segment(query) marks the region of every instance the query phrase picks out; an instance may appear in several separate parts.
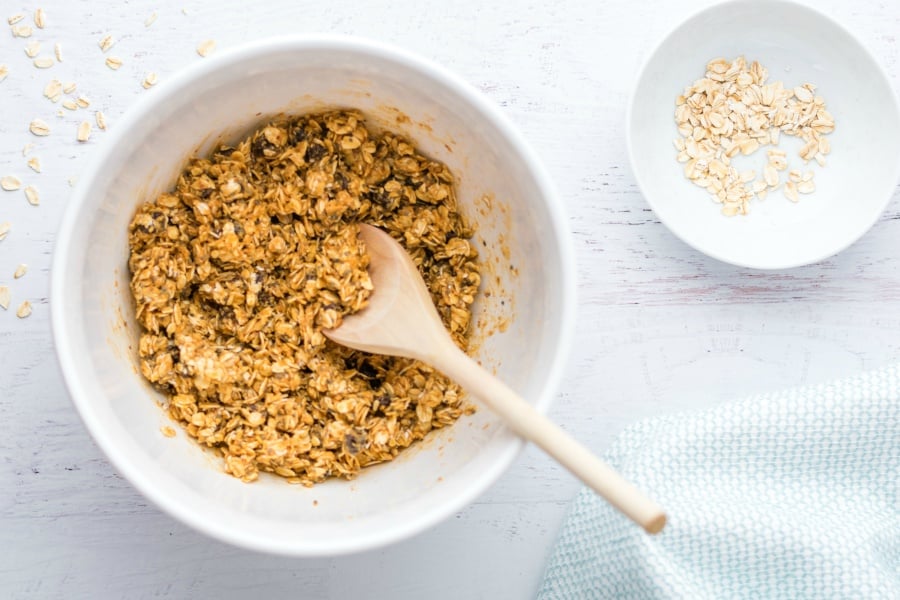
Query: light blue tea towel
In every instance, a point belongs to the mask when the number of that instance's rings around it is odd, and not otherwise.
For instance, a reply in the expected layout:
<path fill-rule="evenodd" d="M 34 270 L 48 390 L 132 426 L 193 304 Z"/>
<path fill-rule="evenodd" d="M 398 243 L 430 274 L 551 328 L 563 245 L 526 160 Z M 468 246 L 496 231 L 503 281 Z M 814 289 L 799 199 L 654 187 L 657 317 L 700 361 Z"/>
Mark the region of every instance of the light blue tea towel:
<path fill-rule="evenodd" d="M 588 490 L 582 490 L 570 512 L 548 566 L 539 595 L 540 600 L 609 598 L 664 599 L 900 599 L 900 365 L 829 384 L 756 396 L 693 415 L 658 418 L 636 424 L 623 433 L 606 457 L 627 477 L 666 508 L 670 520 L 664 532 L 649 537 Z"/>

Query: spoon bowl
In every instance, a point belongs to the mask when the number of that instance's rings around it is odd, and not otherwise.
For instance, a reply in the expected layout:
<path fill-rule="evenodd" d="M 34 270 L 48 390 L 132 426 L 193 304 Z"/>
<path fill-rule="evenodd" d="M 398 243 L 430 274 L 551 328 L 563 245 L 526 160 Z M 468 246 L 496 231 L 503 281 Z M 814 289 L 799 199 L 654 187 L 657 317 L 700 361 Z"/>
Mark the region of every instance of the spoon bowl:
<path fill-rule="evenodd" d="M 367 352 L 417 359 L 433 365 L 439 349 L 443 349 L 448 341 L 453 344 L 452 340 L 443 325 L 422 277 L 404 248 L 387 233 L 371 225 L 359 224 L 359 237 L 365 245 L 370 258 L 368 271 L 375 290 L 370 297 L 368 305 L 361 311 L 344 317 L 340 326 L 324 332 L 331 340 L 346 346 Z"/>

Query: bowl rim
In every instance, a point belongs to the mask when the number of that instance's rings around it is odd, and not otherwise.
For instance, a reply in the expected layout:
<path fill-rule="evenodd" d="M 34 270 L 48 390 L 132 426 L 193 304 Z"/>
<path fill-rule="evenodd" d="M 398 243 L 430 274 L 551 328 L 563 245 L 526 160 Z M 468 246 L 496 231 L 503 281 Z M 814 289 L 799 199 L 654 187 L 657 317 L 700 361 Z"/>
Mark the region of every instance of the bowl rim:
<path fill-rule="evenodd" d="M 890 92 L 894 111 L 900 120 L 900 101 L 883 66 L 874 54 L 858 36 L 834 18 L 812 6 L 793 0 L 723 0 L 691 12 L 665 32 L 644 57 L 631 88 L 626 109 L 625 134 L 628 157 L 633 175 L 643 198 L 666 228 L 680 240 L 697 251 L 721 262 L 739 267 L 768 271 L 785 270 L 821 262 L 842 252 L 860 240 L 879 220 L 891 202 L 900 177 L 900 155 L 896 161 L 890 190 L 871 220 L 857 235 L 837 248 L 810 259 L 794 260 L 768 264 L 747 260 L 737 260 L 725 257 L 722 253 L 712 248 L 703 247 L 690 239 L 677 224 L 666 218 L 656 209 L 658 204 L 647 192 L 643 177 L 639 175 L 633 139 L 632 122 L 638 91 L 650 65 L 665 44 L 679 32 L 685 24 L 707 14 L 728 9 L 737 5 L 753 5 L 758 8 L 763 4 L 787 6 L 805 11 L 831 24 L 852 39 L 875 68 L 875 76 Z"/>
<path fill-rule="evenodd" d="M 441 65 L 394 45 L 362 37 L 336 34 L 305 34 L 265 38 L 237 46 L 179 70 L 149 94 L 140 98 L 129 107 L 116 126 L 107 133 L 110 138 L 94 152 L 68 203 L 56 236 L 50 274 L 50 321 L 56 357 L 71 400 L 91 436 L 113 466 L 144 496 L 168 515 L 213 538 L 244 548 L 267 553 L 303 557 L 331 556 L 359 552 L 401 541 L 432 527 L 470 504 L 501 477 L 524 448 L 524 440 L 510 436 L 489 468 L 482 471 L 462 493 L 392 526 L 380 534 L 345 538 L 341 541 L 302 539 L 287 541 L 270 539 L 243 526 L 219 522 L 193 510 L 137 469 L 125 453 L 121 452 L 107 435 L 95 414 L 83 380 L 90 375 L 79 372 L 71 356 L 79 350 L 71 331 L 65 308 L 66 289 L 64 274 L 77 219 L 93 184 L 110 155 L 136 123 L 156 107 L 190 86 L 195 78 L 238 65 L 246 60 L 272 53 L 290 51 L 340 50 L 375 56 L 401 65 L 440 82 L 489 120 L 516 149 L 522 162 L 532 171 L 549 214 L 549 224 L 560 259 L 559 270 L 562 306 L 551 366 L 535 401 L 535 409 L 545 413 L 556 394 L 567 364 L 574 332 L 576 311 L 575 256 L 566 211 L 547 172 L 533 149 L 500 108 L 473 86 Z"/>

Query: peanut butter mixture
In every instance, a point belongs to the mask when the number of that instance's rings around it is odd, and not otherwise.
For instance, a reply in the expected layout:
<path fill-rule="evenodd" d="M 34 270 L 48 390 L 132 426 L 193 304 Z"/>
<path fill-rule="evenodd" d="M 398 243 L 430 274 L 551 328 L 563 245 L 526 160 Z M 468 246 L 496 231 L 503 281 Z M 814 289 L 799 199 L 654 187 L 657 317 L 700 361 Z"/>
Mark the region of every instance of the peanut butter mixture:
<path fill-rule="evenodd" d="M 221 146 L 208 158 L 190 160 L 173 190 L 140 207 L 129 228 L 131 287 L 142 332 L 138 349 L 142 374 L 167 397 L 167 411 L 192 437 L 222 454 L 227 472 L 249 483 L 263 470 L 309 486 L 330 477 L 352 478 L 365 466 L 389 460 L 433 429 L 446 426 L 471 409 L 462 399 L 459 387 L 418 361 L 365 354 L 336 345 L 325 338 L 321 329 L 339 326 L 344 316 L 364 308 L 372 290 L 365 247 L 356 237 L 360 221 L 381 227 L 402 243 L 418 265 L 446 326 L 459 346 L 466 350 L 473 302 L 480 283 L 476 251 L 469 241 L 474 232 L 457 210 L 453 176 L 444 164 L 425 158 L 406 140 L 389 132 L 377 133 L 367 128 L 359 112 L 337 111 L 278 121 L 261 128 L 234 147 Z"/>

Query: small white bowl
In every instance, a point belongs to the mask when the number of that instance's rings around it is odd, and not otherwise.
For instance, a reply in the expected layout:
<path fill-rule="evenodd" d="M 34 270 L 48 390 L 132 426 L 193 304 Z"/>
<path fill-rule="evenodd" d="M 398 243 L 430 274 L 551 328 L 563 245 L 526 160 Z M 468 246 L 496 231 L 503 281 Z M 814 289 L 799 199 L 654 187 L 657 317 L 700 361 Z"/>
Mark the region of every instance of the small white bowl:
<path fill-rule="evenodd" d="M 763 269 L 783 269 L 820 261 L 840 251 L 859 239 L 876 221 L 891 199 L 900 174 L 900 109 L 887 77 L 871 54 L 839 23 L 808 7 L 781 0 L 735 0 L 712 6 L 690 17 L 667 35 L 650 55 L 641 72 L 630 103 L 627 120 L 627 137 L 631 164 L 642 193 L 662 222 L 678 237 L 701 252 L 734 265 Z M 724 217 L 707 192 L 685 178 L 672 141 L 679 137 L 674 120 L 675 98 L 705 73 L 706 62 L 719 56 L 731 60 L 739 56 L 758 61 L 769 70 L 769 82 L 783 81 L 786 88 L 813 82 L 835 119 L 836 130 L 828 136 L 832 149 L 825 166 L 805 165 L 798 155 L 800 140 L 783 135 L 779 146 L 787 150 L 790 168 L 815 171 L 816 191 L 792 204 L 778 189 L 762 201 L 752 201 L 749 216 Z M 754 169 L 761 174 L 767 145 L 739 163 L 742 169 Z"/>
<path fill-rule="evenodd" d="M 477 354 L 538 409 L 546 410 L 562 374 L 574 320 L 574 261 L 562 206 L 537 158 L 499 110 L 470 86 L 438 66 L 397 49 L 351 37 L 316 36 L 263 41 L 206 59 L 179 73 L 150 92 L 113 127 L 76 188 L 58 234 L 51 279 L 52 323 L 59 361 L 74 404 L 99 447 L 136 488 L 166 512 L 216 538 L 245 547 L 280 554 L 306 556 L 332 555 L 377 547 L 414 534 L 453 514 L 482 493 L 506 470 L 523 445 L 486 408 L 433 435 L 392 462 L 366 469 L 355 481 L 333 480 L 307 489 L 268 475 L 249 485 L 223 473 L 220 460 L 189 440 L 179 428 L 175 439 L 162 436 L 161 427 L 171 424 L 157 403 L 163 399 L 145 383 L 136 367 L 137 332 L 129 290 L 127 227 L 137 205 L 170 188 L 189 155 L 207 153 L 219 140 L 235 141 L 271 116 L 342 106 L 363 109 L 371 125 L 404 132 L 427 154 L 446 163 L 459 178 L 458 195 L 463 212 L 479 224 L 476 242 L 487 267 L 482 281 L 497 292 L 476 302 L 477 338 L 513 305 L 513 320 L 506 333 L 487 338 Z M 494 194 L 493 210 L 478 199 L 486 192 Z"/>

